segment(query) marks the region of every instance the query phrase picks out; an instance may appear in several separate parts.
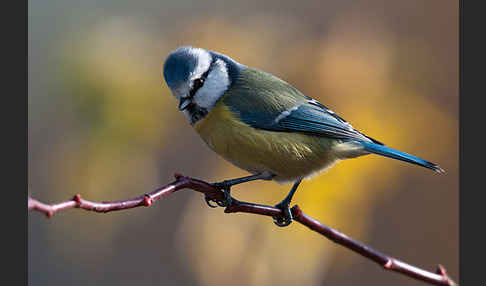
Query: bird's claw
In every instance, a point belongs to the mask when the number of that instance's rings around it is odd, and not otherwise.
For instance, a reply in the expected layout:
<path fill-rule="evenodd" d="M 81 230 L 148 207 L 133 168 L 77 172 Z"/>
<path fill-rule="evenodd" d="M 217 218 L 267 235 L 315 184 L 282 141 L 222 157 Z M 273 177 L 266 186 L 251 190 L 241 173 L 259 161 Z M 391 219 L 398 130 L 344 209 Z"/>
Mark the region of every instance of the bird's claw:
<path fill-rule="evenodd" d="M 226 198 L 226 194 L 225 196 L 225 199 L 222 201 L 216 201 L 217 205 L 221 207 L 226 207 L 230 205 L 231 205 L 231 197 L 229 198 L 230 199 Z"/>
<path fill-rule="evenodd" d="M 224 200 L 220 201 L 221 200 L 216 200 L 209 198 L 206 194 L 205 198 L 206 202 L 207 203 L 209 207 L 214 208 L 218 206 L 223 207 L 227 207 L 231 205 L 232 203 L 232 198 L 230 192 L 230 190 L 231 186 L 229 185 L 224 181 L 222 182 L 215 183 L 212 185 L 216 188 L 221 189 L 224 191 Z M 217 206 L 210 203 L 213 201 L 217 204 Z"/>
<path fill-rule="evenodd" d="M 279 209 L 282 210 L 282 215 L 278 216 L 273 216 L 274 223 L 278 226 L 281 227 L 285 227 L 291 224 L 293 220 L 293 217 L 290 208 L 289 204 L 284 201 L 274 206 Z"/>
<path fill-rule="evenodd" d="M 210 202 L 215 201 L 217 204 L 217 200 L 216 202 L 215 200 L 210 198 L 209 196 L 205 195 L 205 201 L 207 205 L 211 208 L 216 208 L 217 206 L 218 205 L 214 205 Z"/>

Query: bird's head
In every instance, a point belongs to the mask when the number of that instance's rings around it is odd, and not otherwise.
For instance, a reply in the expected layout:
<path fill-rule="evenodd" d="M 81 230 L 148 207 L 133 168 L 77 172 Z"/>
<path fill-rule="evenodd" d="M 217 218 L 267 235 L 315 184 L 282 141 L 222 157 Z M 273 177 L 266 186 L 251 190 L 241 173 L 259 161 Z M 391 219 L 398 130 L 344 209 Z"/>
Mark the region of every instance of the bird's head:
<path fill-rule="evenodd" d="M 238 77 L 239 70 L 242 66 L 226 56 L 214 52 L 199 48 L 183 46 L 170 53 L 163 66 L 163 75 L 166 82 L 172 93 L 179 102 L 179 110 L 184 112 L 192 124 L 203 118 L 214 106 L 218 100 L 222 97 L 231 84 Z"/>

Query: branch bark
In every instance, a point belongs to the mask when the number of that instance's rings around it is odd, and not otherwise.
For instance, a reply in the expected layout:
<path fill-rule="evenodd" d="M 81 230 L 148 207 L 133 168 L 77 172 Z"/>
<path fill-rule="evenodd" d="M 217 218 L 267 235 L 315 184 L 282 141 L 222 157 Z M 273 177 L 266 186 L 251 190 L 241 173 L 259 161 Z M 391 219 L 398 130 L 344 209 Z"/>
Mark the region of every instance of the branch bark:
<path fill-rule="evenodd" d="M 45 214 L 49 218 L 60 211 L 72 208 L 80 208 L 86 210 L 105 213 L 108 212 L 128 209 L 143 206 L 147 207 L 151 205 L 155 202 L 171 194 L 180 190 L 187 189 L 193 190 L 205 194 L 209 199 L 222 201 L 224 199 L 224 195 L 222 191 L 211 184 L 200 180 L 176 174 L 175 176 L 176 180 L 162 187 L 151 192 L 135 198 L 125 200 L 115 201 L 94 202 L 83 199 L 78 193 L 70 200 L 54 204 L 45 204 L 28 196 L 28 210 L 35 210 Z M 447 274 L 443 266 L 438 265 L 436 272 L 432 273 L 401 261 L 397 259 L 381 253 L 355 240 L 336 230 L 325 225 L 302 212 L 298 205 L 294 205 L 291 209 L 295 221 L 324 236 L 332 241 L 349 249 L 373 261 L 388 270 L 400 273 L 413 278 L 435 285 L 457 285 Z M 244 202 L 233 199 L 232 204 L 224 209 L 224 213 L 249 213 L 267 216 L 278 216 L 282 215 L 282 210 L 271 206 Z"/>

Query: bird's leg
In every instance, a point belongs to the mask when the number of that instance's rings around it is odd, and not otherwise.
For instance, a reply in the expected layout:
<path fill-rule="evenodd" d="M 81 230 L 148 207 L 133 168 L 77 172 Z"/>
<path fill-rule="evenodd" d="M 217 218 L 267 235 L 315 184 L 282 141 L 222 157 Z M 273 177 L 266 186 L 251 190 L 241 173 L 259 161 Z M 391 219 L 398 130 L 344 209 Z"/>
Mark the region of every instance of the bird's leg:
<path fill-rule="evenodd" d="M 277 216 L 273 217 L 274 221 L 275 224 L 280 227 L 284 227 L 289 225 L 292 221 L 293 219 L 290 208 L 290 203 L 294 194 L 302 180 L 303 179 L 300 179 L 296 181 L 287 195 L 281 202 L 274 206 L 277 208 L 281 209 L 283 213 L 283 216 Z"/>
<path fill-rule="evenodd" d="M 224 191 L 224 195 L 225 197 L 223 201 L 215 201 L 218 206 L 225 207 L 230 206 L 232 201 L 231 192 L 231 187 L 235 185 L 256 180 L 269 180 L 275 175 L 270 175 L 266 173 L 259 173 L 261 174 L 252 175 L 234 179 L 229 180 L 225 180 L 221 182 L 213 183 L 212 185 Z M 208 205 L 213 208 L 217 206 L 211 204 L 212 199 L 210 199 L 206 195 L 205 200 Z"/>

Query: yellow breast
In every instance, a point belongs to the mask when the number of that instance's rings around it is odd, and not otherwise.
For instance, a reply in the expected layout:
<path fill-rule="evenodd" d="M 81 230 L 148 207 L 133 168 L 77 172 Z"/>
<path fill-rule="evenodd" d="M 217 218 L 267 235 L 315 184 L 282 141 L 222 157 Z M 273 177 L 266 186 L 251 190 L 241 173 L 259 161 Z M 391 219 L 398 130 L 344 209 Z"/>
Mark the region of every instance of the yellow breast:
<path fill-rule="evenodd" d="M 194 127 L 210 148 L 235 165 L 252 173 L 269 172 L 276 175 L 275 180 L 285 182 L 305 177 L 331 166 L 337 159 L 330 150 L 336 144 L 335 140 L 300 133 L 268 131 L 254 128 L 238 120 L 235 114 L 231 111 L 220 101 L 205 118 L 196 123 Z"/>

